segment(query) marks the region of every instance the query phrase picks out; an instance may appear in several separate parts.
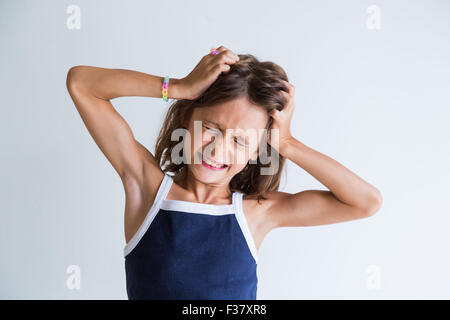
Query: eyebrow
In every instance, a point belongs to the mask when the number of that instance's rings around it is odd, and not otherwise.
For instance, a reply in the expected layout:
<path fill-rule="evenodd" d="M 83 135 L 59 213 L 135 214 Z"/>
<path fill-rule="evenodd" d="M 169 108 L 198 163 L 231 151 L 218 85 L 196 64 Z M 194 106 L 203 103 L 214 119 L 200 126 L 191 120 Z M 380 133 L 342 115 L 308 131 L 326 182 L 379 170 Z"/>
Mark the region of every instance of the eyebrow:
<path fill-rule="evenodd" d="M 221 128 L 219 124 L 209 120 L 202 120 L 205 122 L 211 124 L 215 126 L 216 126 L 223 134 L 225 130 Z M 235 137 L 240 137 L 244 138 L 245 143 L 248 143 L 248 138 L 249 140 L 248 136 L 243 135 L 239 135 Z"/>
<path fill-rule="evenodd" d="M 203 120 L 203 121 L 211 124 L 216 126 L 217 127 L 222 130 L 219 124 L 211 121 L 209 120 Z"/>

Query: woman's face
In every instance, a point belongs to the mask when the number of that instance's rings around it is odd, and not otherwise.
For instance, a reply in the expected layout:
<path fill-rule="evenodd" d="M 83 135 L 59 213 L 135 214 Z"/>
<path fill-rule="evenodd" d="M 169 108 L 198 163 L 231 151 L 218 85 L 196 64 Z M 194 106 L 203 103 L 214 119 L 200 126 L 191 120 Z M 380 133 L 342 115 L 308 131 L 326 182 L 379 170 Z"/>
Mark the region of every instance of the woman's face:
<path fill-rule="evenodd" d="M 250 159 L 256 160 L 259 152 L 259 146 L 265 133 L 269 118 L 268 114 L 263 108 L 250 104 L 247 99 L 241 98 L 213 106 L 194 109 L 190 121 L 186 126 L 189 132 L 184 141 L 184 150 L 191 150 L 186 155 L 188 169 L 198 180 L 206 182 L 228 182 L 238 173 L 244 169 Z M 221 167 L 211 166 L 211 162 Z"/>

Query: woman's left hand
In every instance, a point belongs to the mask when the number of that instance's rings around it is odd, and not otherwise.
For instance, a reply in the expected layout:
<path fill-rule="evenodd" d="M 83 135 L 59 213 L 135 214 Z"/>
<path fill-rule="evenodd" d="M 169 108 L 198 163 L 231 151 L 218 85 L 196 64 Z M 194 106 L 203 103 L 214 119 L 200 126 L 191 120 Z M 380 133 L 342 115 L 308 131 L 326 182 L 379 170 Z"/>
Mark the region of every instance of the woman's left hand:
<path fill-rule="evenodd" d="M 281 111 L 275 109 L 269 114 L 273 118 L 273 122 L 270 129 L 279 129 L 279 138 L 278 147 L 271 144 L 271 134 L 269 134 L 268 143 L 279 152 L 290 141 L 292 137 L 290 130 L 290 124 L 295 107 L 294 103 L 294 99 L 295 87 L 287 81 L 282 80 L 286 85 L 289 91 L 280 90 L 286 98 L 286 103 L 284 107 Z"/>

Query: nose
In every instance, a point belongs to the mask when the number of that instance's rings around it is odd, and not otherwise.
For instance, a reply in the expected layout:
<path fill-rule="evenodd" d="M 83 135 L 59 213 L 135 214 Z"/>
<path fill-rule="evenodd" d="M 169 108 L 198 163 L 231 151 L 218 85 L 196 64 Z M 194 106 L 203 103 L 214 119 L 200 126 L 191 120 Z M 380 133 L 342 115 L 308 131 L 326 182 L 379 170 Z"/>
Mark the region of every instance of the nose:
<path fill-rule="evenodd" d="M 211 153 L 212 157 L 217 161 L 224 164 L 230 164 L 230 159 L 232 159 L 233 150 L 228 138 L 226 135 L 217 135 L 215 136 L 214 137 L 214 141 L 212 142 L 214 146 Z"/>

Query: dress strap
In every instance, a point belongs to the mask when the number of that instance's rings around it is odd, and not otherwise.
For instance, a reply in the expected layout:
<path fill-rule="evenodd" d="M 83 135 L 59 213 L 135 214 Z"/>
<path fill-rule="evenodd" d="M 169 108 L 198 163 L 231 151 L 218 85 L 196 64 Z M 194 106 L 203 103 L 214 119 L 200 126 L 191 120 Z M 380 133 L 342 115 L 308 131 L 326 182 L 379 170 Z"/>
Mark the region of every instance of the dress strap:
<path fill-rule="evenodd" d="M 146 216 L 144 220 L 135 234 L 125 246 L 124 251 L 124 256 L 127 256 L 136 246 L 144 235 L 153 220 L 158 212 L 161 206 L 162 201 L 165 199 L 170 189 L 173 182 L 173 178 L 166 173 L 164 173 L 163 179 L 159 187 L 152 206 Z"/>
<path fill-rule="evenodd" d="M 239 225 L 246 240 L 247 244 L 254 259 L 257 264 L 258 261 L 258 254 L 256 246 L 252 235 L 245 215 L 243 211 L 243 205 L 242 207 L 244 193 L 237 191 L 233 193 L 233 203 L 235 210 L 235 215 L 238 221 Z"/>
<path fill-rule="evenodd" d="M 159 202 L 165 199 L 166 199 L 167 195 L 170 190 L 173 183 L 173 177 L 166 173 L 164 173 L 164 177 L 158 190 L 157 194 L 155 198 L 155 202 Z"/>

